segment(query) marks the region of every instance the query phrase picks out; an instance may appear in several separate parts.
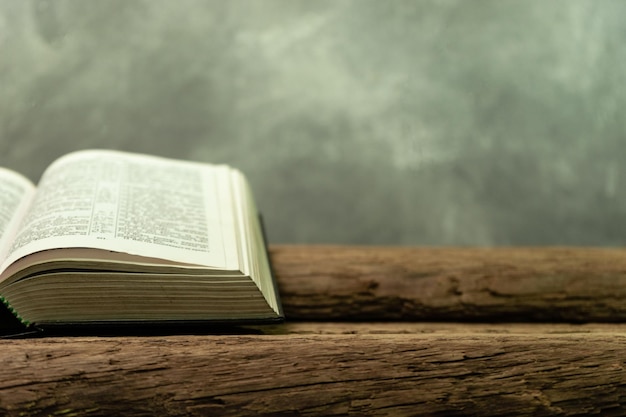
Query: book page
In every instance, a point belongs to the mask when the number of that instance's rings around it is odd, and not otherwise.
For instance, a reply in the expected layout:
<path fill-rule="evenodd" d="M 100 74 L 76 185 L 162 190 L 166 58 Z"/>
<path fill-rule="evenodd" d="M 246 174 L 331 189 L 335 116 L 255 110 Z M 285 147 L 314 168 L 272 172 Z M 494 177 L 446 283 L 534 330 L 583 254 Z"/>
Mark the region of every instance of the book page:
<path fill-rule="evenodd" d="M 54 162 L 43 175 L 37 194 L 13 244 L 8 258 L 2 266 L 2 271 L 12 262 L 30 253 L 49 249 L 73 247 L 95 248 L 172 261 L 226 269 L 238 269 L 238 259 L 231 203 L 220 197 L 218 181 L 230 168 L 112 151 L 83 151 L 70 154 Z"/>
<path fill-rule="evenodd" d="M 36 187 L 26 178 L 12 171 L 0 167 L 0 260 L 5 259 L 17 231 L 17 228 L 33 196 Z"/>

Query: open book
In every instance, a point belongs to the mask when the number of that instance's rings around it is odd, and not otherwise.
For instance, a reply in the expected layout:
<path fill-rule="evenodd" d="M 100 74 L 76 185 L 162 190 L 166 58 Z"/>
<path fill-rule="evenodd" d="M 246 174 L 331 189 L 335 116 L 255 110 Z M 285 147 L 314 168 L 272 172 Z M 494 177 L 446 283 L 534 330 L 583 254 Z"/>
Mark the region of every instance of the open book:
<path fill-rule="evenodd" d="M 88 150 L 69 154 L 55 161 L 44 173 L 37 187 L 20 174 L 0 168 L 0 296 L 4 304 L 25 324 L 43 328 L 65 325 L 168 323 L 227 323 L 280 321 L 283 315 L 270 267 L 261 224 L 247 181 L 239 171 L 224 165 L 210 165 L 114 151 Z"/>

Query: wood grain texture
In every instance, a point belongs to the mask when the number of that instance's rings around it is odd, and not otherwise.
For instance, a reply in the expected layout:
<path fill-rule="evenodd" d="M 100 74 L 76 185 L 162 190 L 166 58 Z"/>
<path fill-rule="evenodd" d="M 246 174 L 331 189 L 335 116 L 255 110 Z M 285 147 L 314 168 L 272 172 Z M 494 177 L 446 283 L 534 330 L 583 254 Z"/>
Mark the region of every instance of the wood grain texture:
<path fill-rule="evenodd" d="M 464 321 L 521 321 L 620 322 L 626 320 L 626 250 L 602 248 L 439 248 L 308 246 L 272 246 L 271 255 L 287 317 L 292 320 L 441 320 Z"/>
<path fill-rule="evenodd" d="M 525 416 L 626 415 L 626 252 L 618 249 L 550 248 L 455 249 L 350 247 L 311 247 L 273 246 L 271 252 L 288 322 L 282 325 L 241 327 L 224 334 L 135 336 L 115 337 L 52 337 L 37 339 L 0 340 L 0 415 L 18 416 L 287 415 L 402 415 Z M 577 324 L 563 322 L 604 322 Z"/>
<path fill-rule="evenodd" d="M 599 414 L 626 415 L 626 330 L 607 332 L 544 334 L 532 332 L 515 332 L 511 334 L 467 333 L 398 334 L 219 336 L 176 336 L 149 338 L 59 338 L 1 341 L 0 378 L 0 414 L 19 416 L 76 415 L 174 416 L 215 415 L 471 415 L 491 416 L 512 415 L 580 415 Z"/>
<path fill-rule="evenodd" d="M 550 337 L 583 335 L 626 335 L 626 324 L 610 323 L 592 323 L 580 324 L 558 323 L 482 323 L 474 322 L 470 323 L 448 322 L 289 322 L 280 325 L 260 326 L 250 326 L 239 329 L 239 335 L 373 335 L 377 336 L 390 335 L 453 335 L 458 337 L 482 335 L 487 336 L 505 335 L 503 336 L 525 335 Z"/>

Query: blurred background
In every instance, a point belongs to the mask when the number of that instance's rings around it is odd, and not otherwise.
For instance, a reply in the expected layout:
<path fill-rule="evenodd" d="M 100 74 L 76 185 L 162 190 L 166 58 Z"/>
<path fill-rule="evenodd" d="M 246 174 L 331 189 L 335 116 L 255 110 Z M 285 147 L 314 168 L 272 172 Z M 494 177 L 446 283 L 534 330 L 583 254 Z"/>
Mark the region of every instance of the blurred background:
<path fill-rule="evenodd" d="M 125 0 L 91 1 L 71 0 L 0 0 L 0 165 L 20 171 L 36 182 L 47 165 L 66 152 L 87 148 L 111 148 L 214 163 L 228 163 L 243 170 L 250 179 L 272 243 L 326 243 L 448 245 L 621 245 L 626 243 L 626 47 L 626 2 L 594 0 L 441 0 L 215 1 Z"/>

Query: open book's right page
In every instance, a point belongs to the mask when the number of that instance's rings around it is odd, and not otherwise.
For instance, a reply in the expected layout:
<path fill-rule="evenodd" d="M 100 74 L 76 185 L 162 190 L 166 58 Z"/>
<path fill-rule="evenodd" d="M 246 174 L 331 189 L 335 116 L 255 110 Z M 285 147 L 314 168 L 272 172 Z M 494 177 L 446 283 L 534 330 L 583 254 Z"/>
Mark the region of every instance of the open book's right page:
<path fill-rule="evenodd" d="M 162 158 L 111 151 L 81 151 L 64 156 L 52 164 L 43 175 L 33 202 L 22 222 L 7 259 L 1 267 L 2 271 L 12 262 L 26 255 L 43 250 L 63 248 L 94 248 L 188 264 L 233 270 L 239 269 L 239 258 L 237 248 L 232 203 L 230 196 L 221 196 L 218 180 L 229 167 L 171 160 Z"/>

